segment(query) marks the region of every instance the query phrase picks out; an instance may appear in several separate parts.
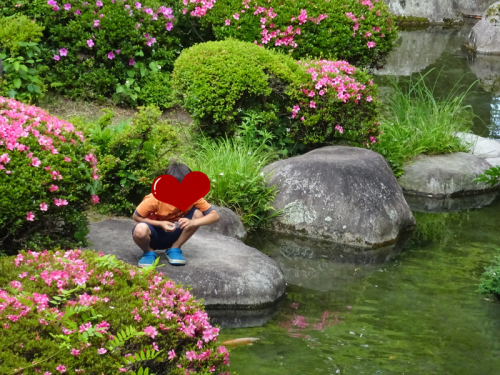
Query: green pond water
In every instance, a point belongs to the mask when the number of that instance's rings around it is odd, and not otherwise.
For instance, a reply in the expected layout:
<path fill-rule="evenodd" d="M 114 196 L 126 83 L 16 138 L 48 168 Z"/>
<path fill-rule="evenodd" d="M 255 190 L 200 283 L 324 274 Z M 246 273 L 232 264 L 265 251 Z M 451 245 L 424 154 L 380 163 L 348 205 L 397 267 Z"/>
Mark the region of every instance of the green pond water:
<path fill-rule="evenodd" d="M 279 305 L 279 310 L 264 326 L 252 328 L 222 329 L 221 340 L 245 337 L 255 337 L 261 339 L 250 346 L 242 346 L 231 349 L 231 373 L 243 375 L 258 374 L 429 374 L 485 375 L 500 373 L 500 304 L 491 297 L 476 293 L 478 281 L 483 270 L 500 251 L 500 237 L 497 230 L 500 220 L 500 197 L 484 208 L 456 213 L 437 214 L 414 212 L 419 227 L 400 254 L 387 263 L 379 265 L 334 264 L 320 259 L 295 259 L 279 258 L 285 274 L 303 273 L 306 277 L 295 285 L 288 285 L 286 295 Z M 249 242 L 266 252 L 266 238 L 260 238 Z"/>
<path fill-rule="evenodd" d="M 240 375 L 281 374 L 286 375 L 313 374 L 424 374 L 482 375 L 500 374 L 500 304 L 490 296 L 479 295 L 476 291 L 480 276 L 485 268 L 500 251 L 500 196 L 491 203 L 483 208 L 451 213 L 430 213 L 414 212 L 419 227 L 399 254 L 384 264 L 335 263 L 324 259 L 315 259 L 307 254 L 285 254 L 270 245 L 271 240 L 262 235 L 249 239 L 248 243 L 274 258 L 280 263 L 288 282 L 286 294 L 263 326 L 250 328 L 222 328 L 220 340 L 248 337 L 260 338 L 255 344 L 231 349 L 230 373 Z M 411 72 L 415 74 L 442 67 L 440 91 L 448 89 L 467 73 L 465 83 L 469 84 L 477 79 L 470 69 L 471 62 L 459 43 L 465 31 L 434 29 L 429 34 L 422 33 L 415 40 L 423 37 L 422 48 L 438 49 L 432 38 L 439 38 L 443 49 L 433 58 L 426 57 L 429 63 Z M 484 136 L 500 138 L 500 99 L 479 85 L 469 100 L 480 120 L 476 122 L 474 131 Z M 409 76 L 402 62 L 399 70 L 406 73 L 396 77 Z M 413 42 L 415 54 L 419 53 L 418 42 Z M 376 79 L 382 84 L 386 77 L 380 76 Z M 500 77 L 500 56 L 497 67 Z M 392 70 L 398 74 L 398 66 Z"/>

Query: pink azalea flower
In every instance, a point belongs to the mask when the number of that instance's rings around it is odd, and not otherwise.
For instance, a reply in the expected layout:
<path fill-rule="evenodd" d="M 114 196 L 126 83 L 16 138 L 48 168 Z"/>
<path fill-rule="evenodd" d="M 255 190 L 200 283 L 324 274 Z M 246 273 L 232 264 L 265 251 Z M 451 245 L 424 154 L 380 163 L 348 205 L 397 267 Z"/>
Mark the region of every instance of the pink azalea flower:
<path fill-rule="evenodd" d="M 40 210 L 43 211 L 47 211 L 48 207 L 46 203 L 47 202 L 44 202 L 40 204 Z"/>
<path fill-rule="evenodd" d="M 235 13 L 233 16 L 233 17 L 235 20 L 239 20 L 240 17 L 238 13 Z"/>
<path fill-rule="evenodd" d="M 136 9 L 140 9 L 142 6 L 143 5 L 139 2 L 135 2 L 135 4 L 134 4 L 136 8 Z"/>
<path fill-rule="evenodd" d="M 371 41 L 367 43 L 368 48 L 372 48 L 376 46 L 376 43 L 372 41 Z"/>
<path fill-rule="evenodd" d="M 136 63 L 134 59 L 130 58 L 129 61 L 129 65 L 132 66 L 136 64 L 134 63 Z"/>
<path fill-rule="evenodd" d="M 70 158 L 65 156 L 64 159 L 65 162 L 71 162 L 71 159 Z"/>
<path fill-rule="evenodd" d="M 228 26 L 229 26 L 231 22 L 230 19 L 226 19 L 225 21 L 225 25 Z"/>
<path fill-rule="evenodd" d="M 339 125 L 336 125 L 335 127 L 335 131 L 336 129 L 341 135 L 343 132 L 343 127 Z"/>
<path fill-rule="evenodd" d="M 114 51 L 116 52 L 114 53 L 118 54 L 122 51 L 118 49 Z"/>
<path fill-rule="evenodd" d="M 71 4 L 68 3 L 64 5 L 64 9 L 67 11 L 69 11 L 71 8 Z"/>
<path fill-rule="evenodd" d="M 144 333 L 148 336 L 149 336 L 154 339 L 155 337 L 158 333 L 154 326 L 149 326 L 144 329 Z"/>
<path fill-rule="evenodd" d="M 54 55 L 53 59 L 57 61 L 61 60 L 60 59 L 60 56 L 58 55 Z"/>
<path fill-rule="evenodd" d="M 113 52 L 109 52 L 107 55 L 108 59 L 112 60 L 115 56 Z"/>
<path fill-rule="evenodd" d="M 171 31 L 173 28 L 173 23 L 170 21 L 166 23 L 166 29 L 167 31 Z"/>
<path fill-rule="evenodd" d="M 170 360 L 174 358 L 175 357 L 176 357 L 175 351 L 174 350 L 170 350 L 168 353 L 168 360 Z"/>
<path fill-rule="evenodd" d="M 94 28 L 95 27 L 99 27 L 100 23 L 100 21 L 98 20 L 94 20 L 93 23 Z"/>
<path fill-rule="evenodd" d="M 313 101 L 311 101 L 310 104 L 310 108 L 316 108 L 316 103 Z"/>
<path fill-rule="evenodd" d="M 54 200 L 54 204 L 57 206 L 63 206 L 68 205 L 68 201 L 67 200 L 59 199 L 55 198 Z"/>
<path fill-rule="evenodd" d="M 72 349 L 70 353 L 75 356 L 78 356 L 80 354 L 80 350 L 77 350 L 73 348 Z"/>
<path fill-rule="evenodd" d="M 107 351 L 107 349 L 103 348 L 101 348 L 97 350 L 97 353 L 101 355 L 106 353 Z"/>
<path fill-rule="evenodd" d="M 100 203 L 99 198 L 97 195 L 92 195 L 91 199 L 92 203 L 92 204 L 96 204 Z"/>
<path fill-rule="evenodd" d="M 54 191 L 58 190 L 58 186 L 52 184 L 49 190 L 50 192 L 54 192 Z"/>
<path fill-rule="evenodd" d="M 86 41 L 88 46 L 88 47 L 92 48 L 94 45 L 94 43 L 92 39 L 90 39 Z"/>
<path fill-rule="evenodd" d="M 62 373 L 66 372 L 66 367 L 62 365 L 58 365 L 56 368 L 56 370 Z"/>
<path fill-rule="evenodd" d="M 75 15 L 81 15 L 81 12 L 78 8 L 75 12 Z"/>
<path fill-rule="evenodd" d="M 96 6 L 100 7 L 104 6 L 103 5 L 102 1 L 97 1 L 96 4 Z"/>
<path fill-rule="evenodd" d="M 52 0 L 48 0 L 47 3 L 47 5 L 51 6 L 55 6 L 57 5 L 57 1 Z"/>
<path fill-rule="evenodd" d="M 67 52 L 69 52 L 64 48 L 63 48 L 59 50 L 60 55 L 63 56 L 67 56 Z"/>
<path fill-rule="evenodd" d="M 372 100 L 372 97 L 370 96 L 368 96 L 366 100 L 369 102 L 373 101 Z"/>

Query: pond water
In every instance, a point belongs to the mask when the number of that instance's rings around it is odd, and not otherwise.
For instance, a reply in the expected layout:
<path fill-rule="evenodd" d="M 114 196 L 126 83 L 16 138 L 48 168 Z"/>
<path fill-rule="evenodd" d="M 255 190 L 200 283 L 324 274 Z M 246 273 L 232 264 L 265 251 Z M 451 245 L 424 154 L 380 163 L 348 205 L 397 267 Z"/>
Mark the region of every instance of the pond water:
<path fill-rule="evenodd" d="M 498 374 L 500 369 L 500 303 L 476 292 L 479 279 L 484 269 L 500 251 L 498 228 L 500 221 L 500 196 L 483 208 L 447 213 L 432 213 L 414 212 L 418 228 L 399 254 L 384 264 L 340 263 L 307 254 L 289 254 L 272 245 L 272 239 L 262 235 L 248 240 L 249 244 L 268 254 L 279 262 L 287 278 L 288 284 L 286 295 L 256 327 L 222 329 L 220 340 L 255 336 L 260 340 L 250 346 L 242 346 L 231 349 L 231 373 L 240 375 L 365 374 L 430 374 L 481 375 Z M 466 31 L 434 29 L 403 34 L 411 43 L 402 50 L 403 41 L 396 55 L 392 55 L 378 79 L 383 84 L 386 75 L 400 77 L 442 68 L 439 90 L 448 90 L 467 73 L 463 83 L 469 85 L 477 79 L 471 68 L 473 62 L 461 48 L 459 41 Z M 500 97 L 478 85 L 468 101 L 482 120 L 476 122 L 474 131 L 480 135 L 500 138 Z M 500 67 L 500 56 L 497 61 L 496 68 Z"/>
<path fill-rule="evenodd" d="M 459 81 L 460 86 L 468 87 L 478 81 L 473 87 L 472 92 L 465 104 L 471 105 L 477 116 L 473 130 L 477 134 L 485 137 L 500 138 L 500 56 L 490 55 L 473 55 L 462 46 L 475 22 L 469 22 L 460 28 L 431 27 L 425 30 L 401 31 L 398 46 L 388 58 L 385 65 L 382 69 L 374 71 L 375 81 L 380 86 L 382 95 L 389 76 L 399 81 L 403 81 L 411 76 L 416 77 L 431 71 L 429 75 L 430 82 L 437 82 L 435 89 L 436 96 L 448 94 Z"/>

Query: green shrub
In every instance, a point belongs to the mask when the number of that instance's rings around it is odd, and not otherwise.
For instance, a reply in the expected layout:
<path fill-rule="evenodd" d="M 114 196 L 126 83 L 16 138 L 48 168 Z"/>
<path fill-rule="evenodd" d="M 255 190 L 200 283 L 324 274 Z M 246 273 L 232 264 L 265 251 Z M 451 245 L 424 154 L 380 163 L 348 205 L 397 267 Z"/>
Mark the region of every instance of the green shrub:
<path fill-rule="evenodd" d="M 267 138 L 258 146 L 249 142 L 242 138 L 236 138 L 213 140 L 202 138 L 199 143 L 191 160 L 187 163 L 191 169 L 201 171 L 207 175 L 211 181 L 211 188 L 206 198 L 209 202 L 232 209 L 242 218 L 242 222 L 249 231 L 261 227 L 266 226 L 270 218 L 268 213 L 271 208 L 270 203 L 274 200 L 277 190 L 273 187 L 267 187 L 262 168 L 276 158 L 276 153 L 268 149 L 266 145 Z"/>
<path fill-rule="evenodd" d="M 169 73 L 159 72 L 158 72 L 147 75 L 144 81 L 144 85 L 138 95 L 138 101 L 145 105 L 154 105 L 162 109 L 167 109 L 173 107 L 172 98 L 172 86 Z"/>
<path fill-rule="evenodd" d="M 44 248 L 48 246 L 59 246 L 68 247 L 84 241 L 87 230 L 87 221 L 82 211 L 91 201 L 91 195 L 95 193 L 98 176 L 95 169 L 98 161 L 83 141 L 83 136 L 74 129 L 73 125 L 49 115 L 37 107 L 27 106 L 17 101 L 0 97 L 0 249 L 12 253 L 22 248 Z M 98 202 L 98 197 L 94 195 L 91 203 Z"/>
<path fill-rule="evenodd" d="M 39 25 L 25 16 L 23 15 L 17 14 L 10 17 L 0 17 L 0 47 L 7 50 L 11 56 L 17 56 L 20 47 L 19 43 L 38 42 L 40 41 L 43 34 L 44 27 Z"/>
<path fill-rule="evenodd" d="M 485 272 L 482 274 L 479 285 L 479 292 L 482 293 L 495 294 L 496 296 L 500 296 L 500 257 L 495 257 L 493 264 L 485 268 Z"/>
<path fill-rule="evenodd" d="M 394 19 L 387 6 L 383 1 L 357 0 L 334 0 L 313 2 L 306 0 L 259 0 L 251 2 L 247 0 L 218 0 L 200 21 L 201 28 L 206 32 L 205 38 L 210 38 L 212 33 L 219 41 L 229 37 L 249 42 L 261 44 L 266 47 L 290 53 L 297 59 L 307 56 L 340 60 L 346 60 L 353 64 L 362 66 L 376 63 L 390 51 L 397 36 L 394 24 Z"/>
<path fill-rule="evenodd" d="M 141 270 L 117 260 L 114 256 L 101 256 L 89 251 L 73 250 L 66 252 L 22 252 L 16 258 L 8 257 L 0 258 L 0 317 L 2 334 L 0 338 L 0 373 L 5 374 L 117 374 L 123 372 L 127 374 L 173 374 L 198 373 L 207 374 L 211 371 L 220 370 L 229 362 L 226 347 L 216 345 L 219 329 L 211 326 L 201 304 L 195 301 L 189 292 L 176 285 L 151 267 Z"/>
<path fill-rule="evenodd" d="M 100 193 L 103 202 L 110 206 L 113 211 L 127 215 L 131 214 L 144 197 L 151 192 L 151 183 L 167 166 L 172 154 L 180 150 L 180 140 L 174 128 L 166 122 L 160 120 L 161 113 L 157 107 L 150 106 L 148 107 L 139 107 L 139 111 L 132 119 L 130 123 L 123 122 L 116 126 L 110 124 L 114 114 L 108 111 L 100 120 L 94 123 L 87 123 L 81 122 L 77 124 L 84 132 L 95 149 L 99 159 L 99 168 L 101 175 L 102 189 Z"/>
<path fill-rule="evenodd" d="M 135 105 L 144 78 L 152 72 L 158 71 L 158 66 L 168 70 L 177 56 L 180 40 L 170 31 L 176 18 L 172 9 L 155 0 L 143 0 L 140 8 L 133 3 L 125 4 L 121 1 L 108 0 L 84 2 L 80 0 L 68 0 L 60 4 L 52 0 L 47 1 L 23 2 L 16 8 L 17 0 L 7 0 L 6 8 L 23 13 L 30 17 L 36 17 L 46 27 L 44 40 L 43 57 L 51 69 L 48 73 L 52 88 L 67 96 L 100 99 L 112 96 L 117 102 Z"/>
<path fill-rule="evenodd" d="M 377 135 L 375 120 L 377 113 L 376 88 L 367 73 L 341 61 L 320 61 L 298 62 L 287 56 L 260 47 L 254 44 L 233 40 L 210 42 L 194 46 L 184 51 L 176 62 L 172 76 L 175 95 L 180 105 L 186 109 L 200 126 L 201 130 L 210 136 L 233 135 L 247 113 L 259 116 L 259 126 L 266 129 L 274 135 L 279 143 L 293 145 L 307 145 L 312 148 L 325 144 L 337 143 L 364 144 L 369 146 Z"/>
<path fill-rule="evenodd" d="M 473 115 L 472 108 L 464 102 L 471 88 L 460 91 L 458 85 L 446 96 L 435 99 L 434 92 L 437 82 L 432 84 L 425 80 L 427 74 L 417 79 L 412 79 L 399 85 L 393 81 L 394 95 L 388 99 L 386 109 L 380 129 L 382 134 L 376 149 L 380 153 L 386 158 L 397 177 L 403 173 L 403 164 L 418 155 L 424 154 L 433 155 L 464 151 L 468 151 L 468 146 L 463 144 L 461 140 L 455 136 L 456 132 L 469 130 L 472 124 Z"/>

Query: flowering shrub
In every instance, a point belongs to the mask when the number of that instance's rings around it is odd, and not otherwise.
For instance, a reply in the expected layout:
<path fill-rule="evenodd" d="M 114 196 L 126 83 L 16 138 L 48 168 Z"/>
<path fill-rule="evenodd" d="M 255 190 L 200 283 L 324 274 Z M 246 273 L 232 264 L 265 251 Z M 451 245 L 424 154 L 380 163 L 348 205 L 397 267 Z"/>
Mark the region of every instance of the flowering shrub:
<path fill-rule="evenodd" d="M 234 133 L 245 112 L 250 110 L 261 115 L 260 126 L 264 127 L 276 137 L 284 137 L 295 143 L 300 143 L 311 148 L 325 144 L 344 143 L 369 146 L 376 142 L 377 90 L 367 73 L 343 61 L 320 61 L 298 62 L 289 57 L 260 47 L 254 44 L 233 40 L 210 42 L 192 47 L 184 51 L 176 62 L 172 78 L 178 101 L 194 118 L 206 134 L 213 136 Z"/>
<path fill-rule="evenodd" d="M 50 115 L 37 107 L 25 105 L 12 99 L 0 97 L 0 249 L 7 251 L 14 251 L 26 246 L 41 246 L 57 245 L 67 246 L 78 241 L 83 241 L 86 233 L 87 222 L 82 210 L 88 204 L 98 202 L 98 198 L 94 193 L 98 178 L 96 165 L 98 161 L 84 142 L 83 135 L 74 129 L 73 125 Z"/>
<path fill-rule="evenodd" d="M 219 329 L 211 326 L 201 304 L 195 301 L 189 292 L 181 288 L 152 269 L 138 269 L 108 256 L 97 255 L 91 251 L 72 250 L 65 252 L 22 252 L 14 258 L 0 258 L 0 346 L 0 374 L 92 374 L 143 373 L 142 369 L 149 369 L 149 373 L 166 374 L 176 374 L 215 373 L 228 363 L 228 352 L 224 346 L 218 346 L 216 342 Z"/>
<path fill-rule="evenodd" d="M 113 95 L 116 101 L 135 104 L 143 80 L 148 74 L 171 66 L 179 51 L 179 39 L 171 33 L 177 19 L 171 7 L 154 0 L 133 1 L 127 2 L 120 0 L 66 0 L 59 2 L 55 0 L 23 2 L 17 7 L 18 0 L 10 1 L 12 10 L 38 18 L 46 28 L 43 42 L 45 49 L 44 57 L 51 68 L 48 74 L 53 88 L 69 96 L 78 97 L 101 98 Z"/>
<path fill-rule="evenodd" d="M 300 66 L 305 69 L 309 76 L 307 80 L 295 85 L 290 91 L 290 98 L 294 103 L 291 117 L 296 120 L 290 124 L 290 136 L 307 144 L 351 143 L 360 144 L 369 147 L 377 141 L 378 132 L 377 113 L 377 90 L 368 74 L 344 61 L 320 61 L 299 62 Z"/>
<path fill-rule="evenodd" d="M 208 10 L 207 15 L 200 20 L 201 27 L 209 34 L 213 33 L 220 40 L 231 37 L 291 53 L 297 59 L 306 56 L 344 60 L 357 65 L 374 65 L 392 49 L 397 34 L 393 24 L 394 19 L 387 6 L 382 0 L 323 0 L 311 2 L 306 0 L 217 0 L 212 9 Z"/>

